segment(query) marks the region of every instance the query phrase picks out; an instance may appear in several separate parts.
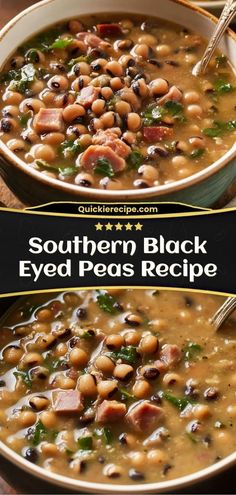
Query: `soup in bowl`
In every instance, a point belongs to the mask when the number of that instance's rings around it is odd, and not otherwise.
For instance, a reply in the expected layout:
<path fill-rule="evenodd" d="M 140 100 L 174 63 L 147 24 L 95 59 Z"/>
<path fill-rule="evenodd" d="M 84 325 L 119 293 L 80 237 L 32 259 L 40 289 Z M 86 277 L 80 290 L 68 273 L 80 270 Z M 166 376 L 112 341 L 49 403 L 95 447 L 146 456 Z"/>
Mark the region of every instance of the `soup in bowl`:
<path fill-rule="evenodd" d="M 1 399 L 0 438 L 8 448 L 14 450 L 30 469 L 38 466 L 56 481 L 63 475 L 67 480 L 67 486 L 104 490 L 114 484 L 116 492 L 127 486 L 129 490 L 170 489 L 172 482 L 177 487 L 193 473 L 209 468 L 214 472 L 227 456 L 235 452 L 236 405 L 235 400 L 236 375 L 235 358 L 235 322 L 227 324 L 224 330 L 216 333 L 209 320 L 223 299 L 212 295 L 148 289 L 109 289 L 111 290 L 66 292 L 55 295 L 37 295 L 20 299 L 1 322 L 0 395 Z"/>
<path fill-rule="evenodd" d="M 157 192 L 161 195 L 178 189 L 195 178 L 202 178 L 234 151 L 236 129 L 235 112 L 235 77 L 233 65 L 225 53 L 217 52 L 210 65 L 206 74 L 197 78 L 192 75 L 192 68 L 201 57 L 206 46 L 204 35 L 199 34 L 197 19 L 199 13 L 194 11 L 196 18 L 195 29 L 161 19 L 135 13 L 112 12 L 112 17 L 104 12 L 99 14 L 81 15 L 68 21 L 58 22 L 20 45 L 3 66 L 1 74 L 2 116 L 0 126 L 2 140 L 10 155 L 25 163 L 25 169 L 29 175 L 41 178 L 41 183 L 56 184 L 57 191 L 73 192 L 88 197 L 111 199 L 151 197 Z M 179 21 L 178 16 L 167 15 L 171 20 Z M 181 6 L 174 2 L 174 8 Z"/>

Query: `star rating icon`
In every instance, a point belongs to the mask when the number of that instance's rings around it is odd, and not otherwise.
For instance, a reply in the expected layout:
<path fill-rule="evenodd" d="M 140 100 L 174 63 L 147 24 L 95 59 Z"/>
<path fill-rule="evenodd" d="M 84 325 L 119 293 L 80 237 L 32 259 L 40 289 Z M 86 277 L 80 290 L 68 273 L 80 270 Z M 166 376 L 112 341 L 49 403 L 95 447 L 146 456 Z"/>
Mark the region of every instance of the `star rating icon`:
<path fill-rule="evenodd" d="M 96 231 L 104 231 L 104 230 L 109 232 L 110 231 L 123 231 L 125 230 L 126 232 L 135 230 L 136 231 L 142 231 L 143 227 L 143 226 L 144 225 L 139 222 L 133 224 L 129 222 L 123 224 L 119 222 L 115 224 L 113 224 L 110 222 L 108 222 L 103 224 L 100 222 L 98 222 L 95 226 Z"/>

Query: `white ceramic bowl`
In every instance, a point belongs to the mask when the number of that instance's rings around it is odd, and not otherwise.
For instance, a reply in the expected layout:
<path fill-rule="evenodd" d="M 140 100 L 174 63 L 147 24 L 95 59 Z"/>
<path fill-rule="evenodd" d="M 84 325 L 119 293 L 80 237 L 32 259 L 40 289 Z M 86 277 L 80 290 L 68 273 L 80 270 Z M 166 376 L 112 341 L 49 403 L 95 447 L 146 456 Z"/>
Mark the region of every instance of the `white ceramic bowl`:
<path fill-rule="evenodd" d="M 68 200 L 81 201 L 119 201 L 124 202 L 136 200 L 143 201 L 153 200 L 160 201 L 177 201 L 203 207 L 208 207 L 215 203 L 229 186 L 236 178 L 236 144 L 223 156 L 213 164 L 201 171 L 187 178 L 169 184 L 137 190 L 115 191 L 85 188 L 47 177 L 40 172 L 30 167 L 17 156 L 0 140 L 0 173 L 8 185 L 19 198 L 27 204 L 35 205 L 52 201 L 64 201 Z M 192 29 L 207 38 L 213 33 L 217 19 L 207 12 L 200 9 L 192 3 L 181 0 L 118 0 L 100 0 L 96 3 L 92 0 L 44 0 L 20 14 L 3 29 L 0 34 L 0 69 L 18 46 L 41 30 L 58 21 L 64 20 L 70 17 L 97 12 L 127 12 L 145 14 L 149 14 L 181 24 Z M 221 43 L 221 49 L 228 57 L 234 66 L 236 66 L 236 36 L 232 31 L 228 31 Z"/>

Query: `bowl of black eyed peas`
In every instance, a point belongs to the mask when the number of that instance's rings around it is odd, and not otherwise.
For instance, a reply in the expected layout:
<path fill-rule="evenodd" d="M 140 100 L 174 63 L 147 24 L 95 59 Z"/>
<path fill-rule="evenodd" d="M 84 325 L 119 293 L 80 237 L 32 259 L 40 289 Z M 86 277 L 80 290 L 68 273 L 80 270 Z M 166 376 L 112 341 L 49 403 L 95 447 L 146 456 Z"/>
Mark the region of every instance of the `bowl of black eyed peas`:
<path fill-rule="evenodd" d="M 83 200 L 121 201 L 153 199 L 179 201 L 205 206 L 213 204 L 236 177 L 235 148 L 236 123 L 235 116 L 236 95 L 235 90 L 235 34 L 229 31 L 213 58 L 206 75 L 197 77 L 192 75 L 192 67 L 202 56 L 209 36 L 215 27 L 216 19 L 192 4 L 173 0 L 162 2 L 149 0 L 149 11 L 153 13 L 151 17 L 144 13 L 142 3 L 130 0 L 128 6 L 124 0 L 116 8 L 107 0 L 101 1 L 98 14 L 91 3 L 81 0 L 79 8 L 76 0 L 71 0 L 68 8 L 62 0 L 49 0 L 37 4 L 8 24 L 1 32 L 0 79 L 1 106 L 0 135 L 1 174 L 12 190 L 27 204 L 35 204 L 55 200 Z"/>
<path fill-rule="evenodd" d="M 235 463 L 236 427 L 235 387 L 236 381 L 235 352 L 235 320 L 228 322 L 222 332 L 215 332 L 209 320 L 223 302 L 223 297 L 193 292 L 150 289 L 83 290 L 51 294 L 36 294 L 18 298 L 0 319 L 0 453 L 15 465 L 34 476 L 70 490 L 94 493 L 156 493 L 171 492 L 199 482 L 220 473 Z"/>

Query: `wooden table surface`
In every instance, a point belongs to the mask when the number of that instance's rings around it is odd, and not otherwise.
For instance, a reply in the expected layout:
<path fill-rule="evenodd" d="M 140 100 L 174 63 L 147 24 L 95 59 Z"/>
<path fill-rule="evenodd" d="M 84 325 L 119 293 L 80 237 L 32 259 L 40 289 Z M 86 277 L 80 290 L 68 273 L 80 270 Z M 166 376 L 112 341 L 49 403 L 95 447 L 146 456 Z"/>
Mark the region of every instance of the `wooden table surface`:
<path fill-rule="evenodd" d="M 4 459 L 0 457 L 0 472 L 2 477 L 0 477 L 0 494 L 57 494 L 64 494 L 69 492 L 61 490 L 46 483 L 36 480 L 30 476 L 25 474 L 14 466 Z M 235 494 L 235 483 L 234 468 L 226 473 L 193 489 L 190 488 L 180 493 L 191 493 L 214 494 L 218 493 L 225 494 Z M 0 0 L 0 26 L 2 26 L 18 12 L 32 4 L 33 0 Z M 18 208 L 23 208 L 22 204 L 8 189 L 0 178 L 0 200 L 9 207 Z M 234 184 L 224 196 L 221 200 L 219 206 L 223 206 L 229 201 L 236 196 L 236 184 Z"/>

